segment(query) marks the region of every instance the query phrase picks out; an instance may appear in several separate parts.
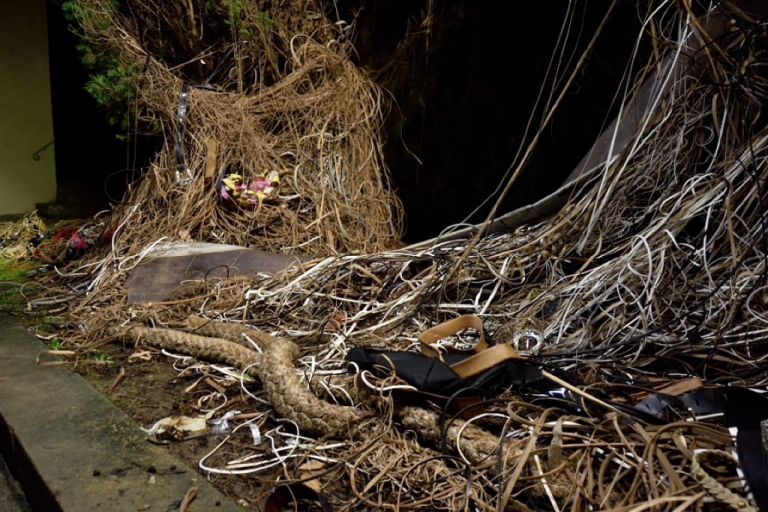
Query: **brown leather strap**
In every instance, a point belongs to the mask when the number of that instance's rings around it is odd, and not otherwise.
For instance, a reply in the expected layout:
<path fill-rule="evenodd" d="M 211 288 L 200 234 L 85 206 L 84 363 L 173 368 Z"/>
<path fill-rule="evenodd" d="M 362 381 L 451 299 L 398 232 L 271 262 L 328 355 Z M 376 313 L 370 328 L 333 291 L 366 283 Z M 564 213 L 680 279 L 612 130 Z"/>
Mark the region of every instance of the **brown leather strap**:
<path fill-rule="evenodd" d="M 474 352 L 482 352 L 488 348 L 488 344 L 485 337 L 482 320 L 478 317 L 474 315 L 464 315 L 442 323 L 423 332 L 419 337 L 421 352 L 426 356 L 439 358 L 439 353 L 431 344 L 449 336 L 455 335 L 467 328 L 474 328 L 479 332 L 480 338 Z"/>
<path fill-rule="evenodd" d="M 475 354 L 457 363 L 450 366 L 462 379 L 468 379 L 504 362 L 511 359 L 524 359 L 511 345 L 505 344 L 500 344 L 489 348 L 481 352 Z"/>
<path fill-rule="evenodd" d="M 441 359 L 440 352 L 430 345 L 446 337 L 454 335 L 467 328 L 474 328 L 479 332 L 480 338 L 476 346 L 473 350 L 474 354 L 450 367 L 463 379 L 470 378 L 510 359 L 525 359 L 511 345 L 505 344 L 490 347 L 485 337 L 482 320 L 474 315 L 464 315 L 440 324 L 423 332 L 419 337 L 421 352 L 426 356 Z"/>

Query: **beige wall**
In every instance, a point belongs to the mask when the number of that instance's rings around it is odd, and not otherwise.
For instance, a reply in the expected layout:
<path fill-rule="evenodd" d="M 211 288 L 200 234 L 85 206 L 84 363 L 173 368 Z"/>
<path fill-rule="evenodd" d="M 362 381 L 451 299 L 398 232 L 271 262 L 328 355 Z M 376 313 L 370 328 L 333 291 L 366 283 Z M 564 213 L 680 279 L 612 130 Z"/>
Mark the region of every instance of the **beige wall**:
<path fill-rule="evenodd" d="M 0 214 L 22 213 L 34 209 L 35 203 L 55 200 L 56 190 L 53 145 L 41 153 L 39 162 L 32 159 L 33 153 L 53 139 L 47 40 L 46 0 L 4 0 L 0 23 Z"/>

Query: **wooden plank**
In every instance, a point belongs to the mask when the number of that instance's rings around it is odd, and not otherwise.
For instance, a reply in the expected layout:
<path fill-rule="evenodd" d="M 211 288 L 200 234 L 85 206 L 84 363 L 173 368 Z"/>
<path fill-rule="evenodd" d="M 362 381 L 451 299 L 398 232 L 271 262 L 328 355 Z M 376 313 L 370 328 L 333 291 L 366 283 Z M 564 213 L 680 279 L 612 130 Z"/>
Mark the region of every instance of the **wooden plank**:
<path fill-rule="evenodd" d="M 193 280 L 227 279 L 242 275 L 254 275 L 262 273 L 272 275 L 292 265 L 300 265 L 303 261 L 298 257 L 276 254 L 254 249 L 233 248 L 233 246 L 223 246 L 217 251 L 215 244 L 180 244 L 161 255 L 141 263 L 131 271 L 126 282 L 129 303 L 147 303 L 164 301 L 169 299 L 182 282 Z"/>

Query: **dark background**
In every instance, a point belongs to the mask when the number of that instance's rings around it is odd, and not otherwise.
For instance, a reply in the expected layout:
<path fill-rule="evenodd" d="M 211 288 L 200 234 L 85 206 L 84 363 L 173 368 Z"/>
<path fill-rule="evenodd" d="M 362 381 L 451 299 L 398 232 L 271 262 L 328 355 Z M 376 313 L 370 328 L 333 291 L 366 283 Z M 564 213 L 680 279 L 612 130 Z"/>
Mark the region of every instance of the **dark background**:
<path fill-rule="evenodd" d="M 522 142 L 522 137 L 565 14 L 566 1 L 533 2 L 458 0 L 433 0 L 429 18 L 429 0 L 340 0 L 335 4 L 343 20 L 357 19 L 356 60 L 392 95 L 385 127 L 385 158 L 398 194 L 405 206 L 407 223 L 406 242 L 434 236 L 449 224 L 459 222 L 496 189 Z M 76 42 L 58 6 L 49 5 L 49 40 L 57 174 L 60 201 L 84 201 L 96 210 L 120 199 L 128 181 L 139 176 L 137 171 L 145 168 L 163 140 L 145 137 L 136 140 L 106 122 L 106 118 L 83 88 L 87 77 L 76 50 Z M 557 188 L 587 151 L 615 109 L 612 100 L 638 34 L 639 26 L 636 2 L 620 2 L 586 66 L 541 141 L 528 166 L 504 204 L 502 212 L 532 202 Z M 573 52 L 571 68 L 578 59 L 605 13 L 609 2 L 576 0 L 568 50 Z M 477 223 L 486 214 L 492 202 L 470 220 Z"/>
<path fill-rule="evenodd" d="M 106 115 L 84 88 L 88 78 L 88 74 L 80 59 L 76 46 L 78 42 L 76 37 L 71 31 L 58 2 L 48 2 L 49 51 L 52 106 L 56 161 L 56 172 L 59 202 L 85 204 L 94 212 L 120 201 L 126 189 L 127 183 L 138 178 L 142 169 L 146 168 L 163 141 L 157 137 L 133 137 L 130 133 L 108 123 Z"/>

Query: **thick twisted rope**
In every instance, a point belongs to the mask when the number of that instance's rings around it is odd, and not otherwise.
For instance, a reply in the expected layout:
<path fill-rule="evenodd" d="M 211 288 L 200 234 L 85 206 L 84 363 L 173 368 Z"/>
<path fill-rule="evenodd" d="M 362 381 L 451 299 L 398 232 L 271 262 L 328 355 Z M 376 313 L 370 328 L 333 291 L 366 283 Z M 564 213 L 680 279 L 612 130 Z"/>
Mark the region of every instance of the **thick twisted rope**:
<path fill-rule="evenodd" d="M 736 510 L 740 512 L 757 512 L 757 509 L 750 505 L 746 498 L 738 495 L 726 487 L 709 474 L 706 468 L 709 464 L 720 464 L 724 462 L 730 465 L 734 465 L 737 463 L 730 453 L 720 450 L 702 450 L 694 453 L 691 464 L 692 472 L 693 476 L 712 497 Z"/>
<path fill-rule="evenodd" d="M 131 339 L 137 344 L 144 343 L 157 347 L 180 352 L 201 359 L 224 362 L 260 380 L 270 402 L 278 414 L 297 423 L 303 431 L 324 436 L 339 437 L 360 419 L 360 415 L 353 409 L 324 402 L 312 394 L 297 376 L 294 363 L 299 348 L 289 340 L 275 338 L 261 332 L 245 329 L 250 337 L 262 350 L 262 355 L 231 340 L 217 337 L 208 337 L 167 329 L 158 329 L 142 327 L 130 327 L 118 335 Z M 217 334 L 225 331 L 212 324 L 200 329 L 205 334 Z"/>
<path fill-rule="evenodd" d="M 288 339 L 274 337 L 261 331 L 235 324 L 228 324 L 206 320 L 190 316 L 187 320 L 188 328 L 202 334 L 219 337 L 234 343 L 255 343 L 261 350 L 264 363 L 254 368 L 254 372 L 261 381 L 270 400 L 277 412 L 297 422 L 301 428 L 314 433 L 336 436 L 344 432 L 361 419 L 361 415 L 352 408 L 331 404 L 317 398 L 301 380 L 297 374 L 294 363 L 299 351 L 298 346 Z"/>

